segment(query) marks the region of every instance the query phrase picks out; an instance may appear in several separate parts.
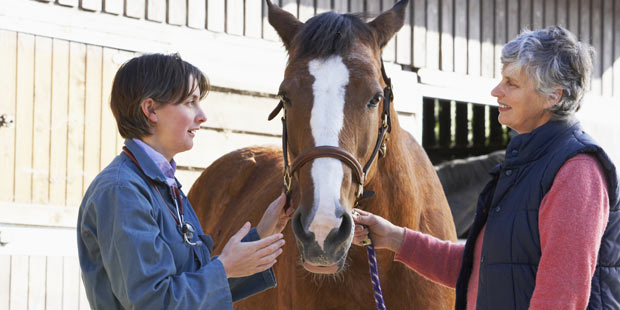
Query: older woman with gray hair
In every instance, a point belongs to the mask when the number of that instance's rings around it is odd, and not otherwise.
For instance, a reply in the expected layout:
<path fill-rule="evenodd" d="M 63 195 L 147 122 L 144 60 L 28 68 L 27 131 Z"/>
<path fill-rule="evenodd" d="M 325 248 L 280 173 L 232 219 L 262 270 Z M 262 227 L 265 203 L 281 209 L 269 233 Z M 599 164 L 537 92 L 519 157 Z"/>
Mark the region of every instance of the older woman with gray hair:
<path fill-rule="evenodd" d="M 406 228 L 396 226 L 381 217 L 360 210 L 356 220 L 354 243 L 359 244 L 369 235 L 376 247 L 396 252 L 395 258 L 429 279 L 456 289 L 456 309 L 616 309 L 620 309 L 620 211 L 618 179 L 615 167 L 605 152 L 581 127 L 573 113 L 579 110 L 590 81 L 593 49 L 562 27 L 553 26 L 542 30 L 524 32 L 504 46 L 501 58 L 503 65 L 501 81 L 491 92 L 499 104 L 499 122 L 515 130 L 518 134 L 508 144 L 505 161 L 490 171 L 492 178 L 480 194 L 473 227 L 465 244 L 450 243 Z"/>

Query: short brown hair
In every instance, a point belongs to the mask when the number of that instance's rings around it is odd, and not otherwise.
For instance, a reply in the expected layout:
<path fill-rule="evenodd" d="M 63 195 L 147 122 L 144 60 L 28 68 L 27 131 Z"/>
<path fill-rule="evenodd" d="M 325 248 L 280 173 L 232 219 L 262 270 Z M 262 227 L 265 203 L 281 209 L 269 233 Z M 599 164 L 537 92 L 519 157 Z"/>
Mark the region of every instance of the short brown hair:
<path fill-rule="evenodd" d="M 209 86 L 208 79 L 198 68 L 183 60 L 177 53 L 168 55 L 160 54 L 148 54 L 133 58 L 122 65 L 115 75 L 111 92 L 110 106 L 117 123 L 118 129 L 122 137 L 127 139 L 140 138 L 151 135 L 152 125 L 142 111 L 141 106 L 142 101 L 149 98 L 159 105 L 163 105 L 171 103 L 178 104 L 191 95 L 198 86 L 200 90 L 200 100 L 206 96 Z M 189 77 L 193 77 L 196 82 L 191 85 Z"/>

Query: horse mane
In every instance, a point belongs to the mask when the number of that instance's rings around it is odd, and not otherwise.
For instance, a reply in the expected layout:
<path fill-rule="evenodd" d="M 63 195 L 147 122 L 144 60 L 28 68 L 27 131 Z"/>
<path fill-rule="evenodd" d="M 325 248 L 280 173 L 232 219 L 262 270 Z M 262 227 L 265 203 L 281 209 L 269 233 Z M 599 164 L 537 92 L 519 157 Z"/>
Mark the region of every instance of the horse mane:
<path fill-rule="evenodd" d="M 349 51 L 355 40 L 361 40 L 368 43 L 375 41 L 373 33 L 368 25 L 361 19 L 360 15 L 352 14 L 341 14 L 330 12 L 325 12 L 309 19 L 305 25 L 295 37 L 292 45 L 298 49 L 298 54 L 301 58 L 309 56 L 313 57 L 324 58 L 333 55 L 341 55 Z"/>

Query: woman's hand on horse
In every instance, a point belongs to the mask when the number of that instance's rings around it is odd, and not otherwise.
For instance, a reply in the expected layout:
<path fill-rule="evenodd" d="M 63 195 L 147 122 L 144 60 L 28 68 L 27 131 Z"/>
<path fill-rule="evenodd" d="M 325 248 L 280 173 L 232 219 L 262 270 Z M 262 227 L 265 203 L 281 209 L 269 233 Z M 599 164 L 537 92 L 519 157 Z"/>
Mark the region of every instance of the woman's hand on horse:
<path fill-rule="evenodd" d="M 362 241 L 366 239 L 369 234 L 376 249 L 388 249 L 396 253 L 399 251 L 403 240 L 405 231 L 403 227 L 396 226 L 384 218 L 362 210 L 355 209 L 353 213 L 357 212 L 357 215 L 354 214 L 353 219 L 355 223 L 354 236 L 353 244 L 362 245 Z"/>
<path fill-rule="evenodd" d="M 242 277 L 251 275 L 265 270 L 271 267 L 277 262 L 276 258 L 284 251 L 281 248 L 285 242 L 281 233 L 273 234 L 261 240 L 249 242 L 241 242 L 242 238 L 248 233 L 251 227 L 250 223 L 246 222 L 244 226 L 234 235 L 230 239 L 223 249 L 221 254 L 218 258 L 223 265 L 228 278 L 233 277 Z"/>
<path fill-rule="evenodd" d="M 271 203 L 263 215 L 257 227 L 257 232 L 260 238 L 262 238 L 278 233 L 282 232 L 294 212 L 294 208 L 288 208 L 285 212 L 284 207 L 286 203 L 286 196 L 283 192 L 278 198 Z"/>

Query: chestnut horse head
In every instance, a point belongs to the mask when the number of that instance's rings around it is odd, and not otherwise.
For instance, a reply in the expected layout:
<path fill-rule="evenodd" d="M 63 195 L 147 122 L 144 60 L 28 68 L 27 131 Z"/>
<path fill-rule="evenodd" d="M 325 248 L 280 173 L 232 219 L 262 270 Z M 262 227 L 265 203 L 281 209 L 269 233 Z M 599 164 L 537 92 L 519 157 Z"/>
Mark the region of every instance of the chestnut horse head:
<path fill-rule="evenodd" d="M 391 93 L 382 67 L 381 49 L 403 25 L 407 0 L 402 0 L 367 24 L 355 15 L 328 12 L 316 16 L 303 23 L 287 12 L 273 5 L 267 0 L 269 21 L 279 34 L 288 52 L 289 59 L 279 91 L 281 102 L 275 113 L 282 107 L 285 115 L 285 153 L 293 162 L 291 176 L 299 199 L 293 205 L 296 209 L 291 222 L 304 268 L 313 273 L 336 273 L 342 269 L 353 238 L 353 228 L 352 211 L 365 183 L 372 179 L 375 171 L 372 164 L 377 146 L 382 143 L 385 109 L 389 114 Z M 366 162 L 367 169 L 361 169 Z"/>

